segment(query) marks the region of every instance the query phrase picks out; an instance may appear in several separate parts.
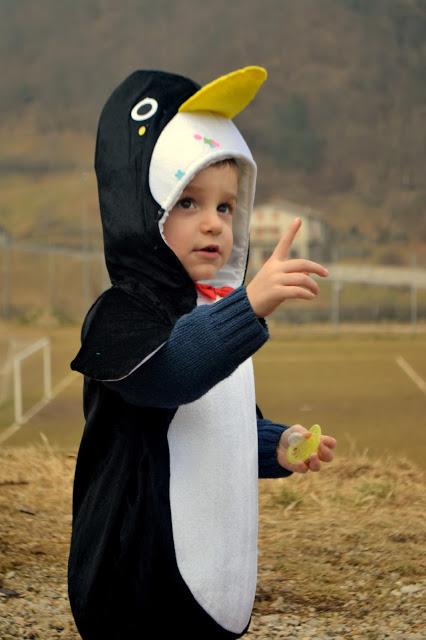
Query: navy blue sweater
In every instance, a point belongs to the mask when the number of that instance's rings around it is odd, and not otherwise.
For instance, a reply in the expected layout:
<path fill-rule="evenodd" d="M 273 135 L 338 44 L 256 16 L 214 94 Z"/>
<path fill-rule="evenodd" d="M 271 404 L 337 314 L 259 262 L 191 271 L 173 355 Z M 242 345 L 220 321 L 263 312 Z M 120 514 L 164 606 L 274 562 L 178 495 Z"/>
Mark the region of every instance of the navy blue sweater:
<path fill-rule="evenodd" d="M 234 369 L 262 346 L 269 339 L 269 331 L 265 320 L 256 316 L 247 296 L 245 286 L 240 286 L 227 296 L 212 304 L 202 304 L 177 320 L 166 343 L 152 356 L 127 377 L 117 381 L 103 381 L 108 388 L 120 394 L 126 402 L 137 405 L 173 408 L 191 402 L 200 397 L 221 380 L 230 375 Z M 288 476 L 292 473 L 279 465 L 276 451 L 281 434 L 289 426 L 274 423 L 258 415 L 257 422 L 258 434 L 259 478 L 274 478 Z"/>

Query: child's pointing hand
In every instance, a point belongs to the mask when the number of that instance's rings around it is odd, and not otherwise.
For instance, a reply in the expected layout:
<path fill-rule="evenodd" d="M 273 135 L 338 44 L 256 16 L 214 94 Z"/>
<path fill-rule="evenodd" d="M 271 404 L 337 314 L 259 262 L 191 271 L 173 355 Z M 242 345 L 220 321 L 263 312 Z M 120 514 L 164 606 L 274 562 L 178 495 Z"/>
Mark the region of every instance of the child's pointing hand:
<path fill-rule="evenodd" d="M 312 454 L 307 460 L 294 463 L 289 462 L 287 455 L 288 448 L 294 444 L 295 439 L 305 438 L 309 438 L 313 435 L 306 428 L 299 424 L 295 424 L 283 432 L 280 438 L 277 450 L 277 458 L 280 465 L 290 471 L 294 472 L 305 473 L 309 470 L 314 471 L 319 471 L 321 467 L 321 461 L 326 462 L 331 462 L 333 458 L 333 450 L 336 446 L 337 442 L 335 438 L 330 436 L 324 435 L 320 435 L 320 442 L 317 453 Z"/>
<path fill-rule="evenodd" d="M 265 317 L 272 313 L 276 307 L 288 300 L 295 298 L 309 300 L 313 299 L 319 292 L 319 286 L 309 274 L 315 274 L 325 278 L 328 274 L 327 269 L 320 264 L 306 259 L 289 259 L 292 244 L 302 223 L 301 218 L 295 218 L 288 230 L 279 241 L 270 257 L 246 287 L 247 297 L 257 317 Z"/>

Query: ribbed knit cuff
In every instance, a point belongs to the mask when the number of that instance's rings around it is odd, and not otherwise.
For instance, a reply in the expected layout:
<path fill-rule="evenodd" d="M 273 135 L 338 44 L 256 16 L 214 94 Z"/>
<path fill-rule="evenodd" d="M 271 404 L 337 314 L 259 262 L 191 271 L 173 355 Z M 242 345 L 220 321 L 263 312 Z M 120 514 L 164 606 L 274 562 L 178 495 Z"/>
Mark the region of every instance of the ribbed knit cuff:
<path fill-rule="evenodd" d="M 269 333 L 266 322 L 262 323 L 255 313 L 248 299 L 245 286 L 240 286 L 234 290 L 231 294 L 220 300 L 210 307 L 211 311 L 211 319 L 220 335 L 221 343 L 225 349 L 231 346 L 233 352 L 237 353 L 247 352 L 247 358 L 263 345 L 269 338 Z M 230 348 L 230 358 L 233 355 Z"/>
<path fill-rule="evenodd" d="M 258 439 L 261 444 L 261 449 L 259 446 L 259 478 L 275 478 L 286 477 L 294 473 L 286 469 L 278 463 L 277 453 L 277 449 L 281 435 L 287 427 L 282 425 L 273 424 L 269 420 L 263 419 L 258 419 Z"/>

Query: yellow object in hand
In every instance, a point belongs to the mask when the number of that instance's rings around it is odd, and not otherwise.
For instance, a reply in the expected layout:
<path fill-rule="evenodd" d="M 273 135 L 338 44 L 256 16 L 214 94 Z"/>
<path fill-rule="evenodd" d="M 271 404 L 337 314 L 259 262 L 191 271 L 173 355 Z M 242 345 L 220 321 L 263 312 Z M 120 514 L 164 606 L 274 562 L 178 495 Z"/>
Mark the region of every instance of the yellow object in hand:
<path fill-rule="evenodd" d="M 289 436 L 289 446 L 287 452 L 287 458 L 290 463 L 295 463 L 307 460 L 312 454 L 317 452 L 320 443 L 321 433 L 321 425 L 315 424 L 308 430 L 312 435 L 308 438 L 304 437 L 304 435 L 299 433 L 294 433 Z"/>

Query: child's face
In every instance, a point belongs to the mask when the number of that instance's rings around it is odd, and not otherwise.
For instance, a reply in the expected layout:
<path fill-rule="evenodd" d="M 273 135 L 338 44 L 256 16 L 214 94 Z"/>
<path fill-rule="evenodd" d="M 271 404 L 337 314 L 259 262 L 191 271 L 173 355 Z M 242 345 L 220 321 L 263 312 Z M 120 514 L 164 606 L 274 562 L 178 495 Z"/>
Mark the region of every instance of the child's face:
<path fill-rule="evenodd" d="M 170 212 L 163 226 L 164 236 L 190 276 L 194 281 L 211 279 L 228 260 L 231 254 L 233 244 L 232 219 L 236 207 L 238 188 L 238 168 L 231 165 L 212 165 L 200 171 L 186 187 L 182 193 L 179 200 Z M 201 250 L 210 245 L 216 245 L 219 250 L 212 253 Z"/>

